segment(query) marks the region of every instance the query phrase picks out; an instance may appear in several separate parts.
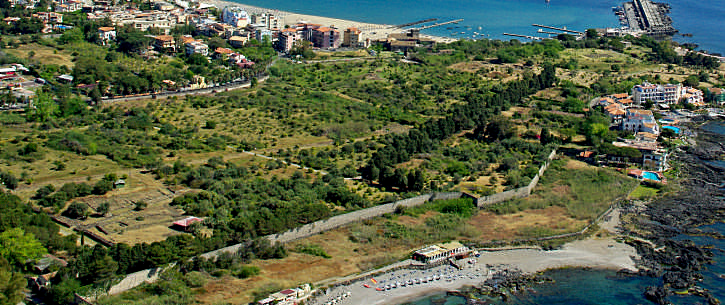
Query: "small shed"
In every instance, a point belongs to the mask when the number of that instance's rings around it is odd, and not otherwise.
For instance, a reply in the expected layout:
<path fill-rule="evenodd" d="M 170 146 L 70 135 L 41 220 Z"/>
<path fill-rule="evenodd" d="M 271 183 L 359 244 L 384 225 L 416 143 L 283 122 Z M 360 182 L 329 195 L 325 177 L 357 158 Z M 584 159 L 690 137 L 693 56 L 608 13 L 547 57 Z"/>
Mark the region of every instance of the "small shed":
<path fill-rule="evenodd" d="M 125 187 L 125 181 L 123 179 L 119 179 L 114 182 L 114 188 L 121 188 Z"/>
<path fill-rule="evenodd" d="M 66 74 L 64 74 L 57 77 L 58 81 L 65 83 L 72 83 L 74 79 L 74 77 L 70 75 Z"/>
<path fill-rule="evenodd" d="M 197 222 L 201 222 L 204 220 L 203 219 L 196 217 L 192 216 L 181 220 L 179 220 L 173 223 L 173 227 L 177 228 L 186 232 L 190 229 L 192 224 Z"/>

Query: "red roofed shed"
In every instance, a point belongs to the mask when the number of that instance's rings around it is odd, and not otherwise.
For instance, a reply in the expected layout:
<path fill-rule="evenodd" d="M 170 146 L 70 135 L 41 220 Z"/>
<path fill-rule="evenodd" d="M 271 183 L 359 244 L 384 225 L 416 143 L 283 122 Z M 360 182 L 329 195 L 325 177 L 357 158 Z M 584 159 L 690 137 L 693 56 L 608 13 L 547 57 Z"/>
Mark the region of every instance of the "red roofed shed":
<path fill-rule="evenodd" d="M 185 231 L 189 231 L 188 230 L 192 224 L 197 222 L 201 222 L 204 220 L 203 219 L 196 217 L 193 216 L 174 222 L 173 225 L 174 226 L 181 229 Z"/>

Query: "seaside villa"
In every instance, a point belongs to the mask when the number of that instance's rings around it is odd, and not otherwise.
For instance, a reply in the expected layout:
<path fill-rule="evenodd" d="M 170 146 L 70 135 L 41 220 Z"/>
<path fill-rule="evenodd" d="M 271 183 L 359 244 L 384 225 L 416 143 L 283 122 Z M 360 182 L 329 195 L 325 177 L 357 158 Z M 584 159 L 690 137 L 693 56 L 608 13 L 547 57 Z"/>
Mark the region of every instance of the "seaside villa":
<path fill-rule="evenodd" d="M 439 262 L 449 258 L 465 256 L 469 254 L 471 250 L 459 242 L 455 241 L 429 246 L 414 252 L 411 259 L 424 263 L 430 264 Z"/>

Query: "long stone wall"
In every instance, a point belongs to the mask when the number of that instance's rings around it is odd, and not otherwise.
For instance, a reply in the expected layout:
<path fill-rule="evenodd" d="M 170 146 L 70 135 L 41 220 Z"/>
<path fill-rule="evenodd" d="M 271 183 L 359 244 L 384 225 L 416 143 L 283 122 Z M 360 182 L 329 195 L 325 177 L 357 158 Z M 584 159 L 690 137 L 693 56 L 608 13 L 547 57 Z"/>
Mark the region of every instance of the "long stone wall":
<path fill-rule="evenodd" d="M 322 220 L 277 234 L 269 235 L 265 237 L 273 243 L 285 243 L 317 234 L 334 229 L 356 222 L 377 217 L 395 212 L 398 207 L 410 207 L 417 206 L 430 201 L 461 198 L 462 193 L 458 192 L 450 193 L 435 193 L 423 195 L 369 208 L 335 216 L 328 219 Z"/>
<path fill-rule="evenodd" d="M 461 192 L 431 193 L 365 209 L 339 215 L 312 223 L 277 234 L 273 234 L 265 236 L 272 243 L 286 243 L 334 229 L 356 222 L 377 217 L 395 212 L 398 207 L 414 207 L 430 201 L 454 199 L 465 197 L 473 199 L 475 204 L 480 208 L 489 205 L 503 202 L 511 199 L 522 198 L 529 196 L 557 153 L 555 149 L 550 154 L 547 160 L 540 168 L 538 173 L 527 186 L 492 195 L 477 198 L 469 194 Z M 157 268 L 152 268 L 129 275 L 123 282 L 113 287 L 113 293 L 119 293 L 139 285 L 144 282 L 154 282 L 157 278 L 152 278 Z M 213 259 L 223 253 L 236 253 L 244 244 L 237 244 L 198 255 L 207 259 Z M 571 235 L 582 234 L 578 232 Z"/>

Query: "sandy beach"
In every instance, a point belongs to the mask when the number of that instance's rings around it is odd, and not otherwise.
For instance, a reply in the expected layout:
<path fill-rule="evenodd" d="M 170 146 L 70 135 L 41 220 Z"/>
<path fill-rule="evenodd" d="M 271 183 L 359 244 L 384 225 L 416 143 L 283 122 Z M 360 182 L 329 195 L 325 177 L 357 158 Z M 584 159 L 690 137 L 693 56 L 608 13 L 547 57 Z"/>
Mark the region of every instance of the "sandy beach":
<path fill-rule="evenodd" d="M 374 40 L 379 39 L 384 39 L 391 33 L 403 32 L 403 30 L 394 28 L 390 25 L 369 23 L 326 17 L 294 13 L 277 10 L 270 8 L 263 8 L 234 2 L 217 0 L 203 1 L 203 3 L 212 4 L 220 9 L 229 6 L 237 6 L 245 8 L 248 13 L 257 13 L 268 12 L 280 17 L 283 25 L 292 25 L 304 22 L 311 23 L 320 24 L 324 26 L 331 26 L 337 28 L 341 32 L 350 27 L 356 27 L 361 31 L 360 38 L 361 41 L 368 39 Z M 422 37 L 429 38 L 442 43 L 448 43 L 458 40 L 454 38 L 434 36 L 421 34 Z"/>
<path fill-rule="evenodd" d="M 532 249 L 524 249 L 493 251 L 482 251 L 479 258 L 460 260 L 459 264 L 465 266 L 461 271 L 449 265 L 440 266 L 426 270 L 403 269 L 376 276 L 377 284 L 369 280 L 360 281 L 329 289 L 325 295 L 316 298 L 308 304 L 322 305 L 335 300 L 335 304 L 347 304 L 351 305 L 362 304 L 398 304 L 428 295 L 451 290 L 455 290 L 468 285 L 479 285 L 495 273 L 504 270 L 518 270 L 524 273 L 534 273 L 551 269 L 567 267 L 583 267 L 618 270 L 624 269 L 637 271 L 633 258 L 637 257 L 636 251 L 633 247 L 616 241 L 612 238 L 592 238 L 568 243 L 558 250 L 548 251 Z M 386 289 L 386 286 L 392 286 L 393 282 L 398 287 Z M 417 283 L 417 279 L 430 279 L 422 282 Z M 374 288 L 383 288 L 383 291 L 378 291 Z M 407 284 L 412 279 L 413 284 Z M 407 285 L 401 287 L 402 282 Z M 366 283 L 370 288 L 364 286 Z"/>

